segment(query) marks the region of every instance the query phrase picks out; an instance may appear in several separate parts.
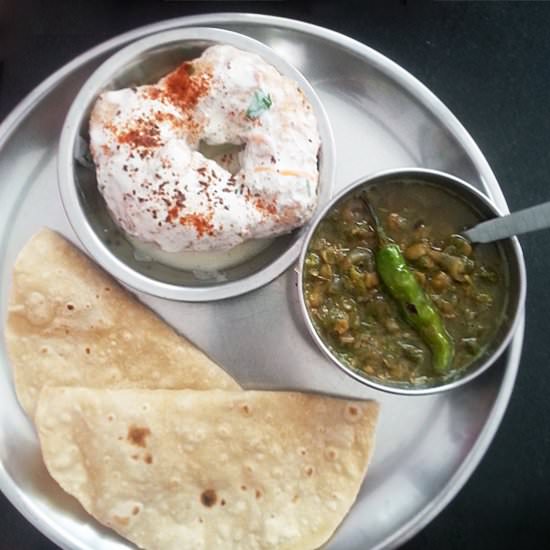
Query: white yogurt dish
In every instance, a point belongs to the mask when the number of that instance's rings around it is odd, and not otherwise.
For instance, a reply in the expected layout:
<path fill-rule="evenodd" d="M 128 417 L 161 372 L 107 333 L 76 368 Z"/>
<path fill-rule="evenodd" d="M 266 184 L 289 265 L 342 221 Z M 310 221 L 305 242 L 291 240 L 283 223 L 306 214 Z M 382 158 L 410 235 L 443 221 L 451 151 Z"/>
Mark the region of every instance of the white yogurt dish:
<path fill-rule="evenodd" d="M 263 285 L 279 275 L 297 259 L 305 227 L 319 205 L 329 200 L 335 172 L 334 145 L 330 124 L 319 99 L 305 78 L 271 49 L 251 38 L 229 31 L 205 28 L 187 28 L 147 37 L 119 51 L 96 70 L 83 87 L 70 108 L 61 137 L 58 161 L 59 188 L 67 216 L 82 244 L 101 266 L 127 285 L 139 291 L 176 300 L 205 301 L 238 295 Z M 194 79 L 198 87 L 207 82 L 189 110 L 172 93 L 178 77 Z M 89 144 L 95 167 L 82 162 L 81 142 Z M 230 143 L 229 152 L 209 158 L 205 151 L 222 151 Z M 233 115 L 222 114 L 227 108 Z"/>

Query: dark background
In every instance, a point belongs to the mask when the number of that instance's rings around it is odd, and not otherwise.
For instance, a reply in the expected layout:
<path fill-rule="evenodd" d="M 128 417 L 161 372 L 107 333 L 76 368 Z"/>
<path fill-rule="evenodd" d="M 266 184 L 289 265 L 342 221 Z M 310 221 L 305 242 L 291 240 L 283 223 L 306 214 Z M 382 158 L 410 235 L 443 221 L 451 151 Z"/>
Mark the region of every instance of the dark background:
<path fill-rule="evenodd" d="M 213 2 L 159 1 L 110 2 L 98 0 L 0 0 L 0 122 L 29 91 L 55 70 L 94 45 L 131 28 L 167 18 L 216 11 L 248 11 L 293 17 L 340 31 L 371 46 L 403 66 L 423 82 L 454 112 L 479 145 L 497 176 L 512 211 L 550 198 L 550 2 L 449 1 L 425 2 L 390 0 L 383 2 Z M 547 315 L 550 293 L 549 231 L 521 237 L 528 270 L 527 324 L 524 351 L 515 389 L 504 420 L 485 458 L 458 496 L 430 525 L 403 547 L 407 550 L 431 548 L 462 549 L 550 548 L 550 372 L 549 319 Z M 54 546 L 27 523 L 0 493 L 0 550 L 55 550 Z"/>

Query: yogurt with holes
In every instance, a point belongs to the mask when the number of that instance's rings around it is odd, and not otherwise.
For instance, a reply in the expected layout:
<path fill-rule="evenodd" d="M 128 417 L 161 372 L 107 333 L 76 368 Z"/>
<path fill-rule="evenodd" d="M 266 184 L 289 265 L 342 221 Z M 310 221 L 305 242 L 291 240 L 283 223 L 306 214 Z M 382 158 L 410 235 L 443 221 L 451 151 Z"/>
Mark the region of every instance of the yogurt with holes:
<path fill-rule="evenodd" d="M 182 64 L 155 84 L 105 92 L 96 101 L 90 117 L 90 147 L 96 170 L 99 189 L 115 222 L 131 239 L 133 245 L 146 244 L 147 254 L 153 257 L 159 251 L 159 261 L 166 263 L 166 255 L 196 252 L 224 253 L 251 240 L 271 238 L 291 231 L 309 221 L 317 204 L 319 175 L 318 171 L 319 133 L 312 107 L 296 83 L 281 74 L 257 55 L 224 44 L 207 48 L 199 58 Z M 258 246 L 251 246 L 250 250 L 257 254 Z"/>

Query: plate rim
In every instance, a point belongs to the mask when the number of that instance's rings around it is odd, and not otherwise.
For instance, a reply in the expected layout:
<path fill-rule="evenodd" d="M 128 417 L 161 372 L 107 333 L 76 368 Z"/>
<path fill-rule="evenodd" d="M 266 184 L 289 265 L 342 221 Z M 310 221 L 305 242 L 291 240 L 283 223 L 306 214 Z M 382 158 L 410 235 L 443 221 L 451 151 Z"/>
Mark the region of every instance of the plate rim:
<path fill-rule="evenodd" d="M 246 23 L 259 26 L 271 26 L 303 32 L 333 42 L 371 62 L 382 72 L 390 77 L 423 102 L 426 108 L 439 119 L 444 119 L 452 131 L 454 137 L 469 154 L 471 160 L 480 173 L 485 193 L 489 195 L 501 210 L 509 212 L 506 201 L 493 171 L 476 143 L 461 123 L 449 109 L 427 86 L 401 66 L 380 52 L 346 35 L 315 24 L 284 17 L 253 13 L 229 12 L 216 12 L 166 19 L 138 27 L 115 36 L 87 50 L 63 65 L 29 92 L 12 110 L 0 125 L 0 152 L 19 123 L 52 88 L 81 66 L 96 57 L 149 34 L 174 28 L 198 25 L 208 25 L 221 26 L 225 24 Z M 498 393 L 475 443 L 458 468 L 435 498 L 391 535 L 372 549 L 396 548 L 414 536 L 442 511 L 462 488 L 478 465 L 488 449 L 500 425 L 510 398 L 519 366 L 525 327 L 525 312 L 523 312 L 515 334 L 509 346 L 506 366 Z M 87 548 L 68 531 L 44 519 L 25 494 L 15 484 L 0 462 L 0 489 L 13 506 L 33 525 L 50 540 L 65 550 Z"/>

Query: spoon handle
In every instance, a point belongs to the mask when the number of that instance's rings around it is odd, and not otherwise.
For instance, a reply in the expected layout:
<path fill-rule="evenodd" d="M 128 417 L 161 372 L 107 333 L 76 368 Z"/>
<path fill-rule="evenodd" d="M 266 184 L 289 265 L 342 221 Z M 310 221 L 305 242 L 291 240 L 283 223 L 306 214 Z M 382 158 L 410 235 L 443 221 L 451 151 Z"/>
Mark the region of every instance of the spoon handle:
<path fill-rule="evenodd" d="M 515 212 L 511 214 L 485 221 L 462 233 L 467 238 L 473 242 L 485 243 L 494 241 L 509 237 L 550 227 L 550 202 L 546 202 L 541 204 Z"/>

